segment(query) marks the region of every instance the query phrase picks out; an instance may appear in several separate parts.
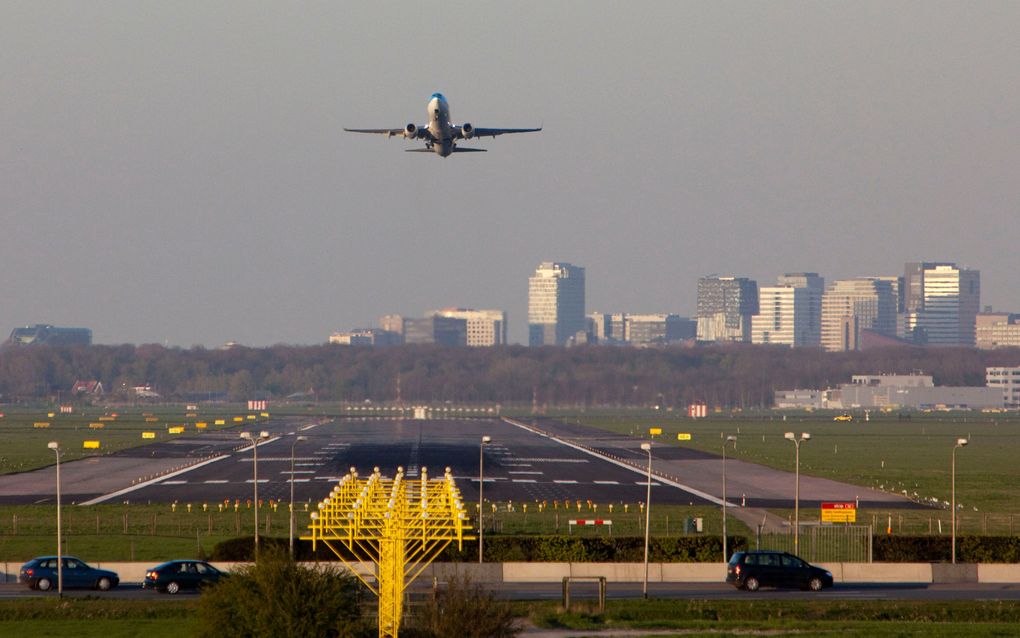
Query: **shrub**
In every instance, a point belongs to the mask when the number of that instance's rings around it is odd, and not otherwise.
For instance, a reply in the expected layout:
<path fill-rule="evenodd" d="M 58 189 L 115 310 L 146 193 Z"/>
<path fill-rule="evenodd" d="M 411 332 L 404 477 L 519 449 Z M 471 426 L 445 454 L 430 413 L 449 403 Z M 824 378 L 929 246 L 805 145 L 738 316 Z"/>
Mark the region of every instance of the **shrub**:
<path fill-rule="evenodd" d="M 497 600 L 492 593 L 484 590 L 479 585 L 471 583 L 468 579 L 455 577 L 449 581 L 446 587 L 437 591 L 435 596 L 427 602 L 421 616 L 411 623 L 409 635 L 416 634 L 425 638 L 446 638 L 455 636 L 459 638 L 511 638 L 518 635 L 520 629 L 516 623 L 511 604 L 507 601 Z"/>
<path fill-rule="evenodd" d="M 238 638 L 255 636 L 348 638 L 364 634 L 365 624 L 360 618 L 360 586 L 355 577 L 342 573 L 338 565 L 324 565 L 317 569 L 306 568 L 290 560 L 286 552 L 272 546 L 261 548 L 258 563 L 241 568 L 209 589 L 200 599 L 198 608 L 197 637 L 202 638 Z"/>

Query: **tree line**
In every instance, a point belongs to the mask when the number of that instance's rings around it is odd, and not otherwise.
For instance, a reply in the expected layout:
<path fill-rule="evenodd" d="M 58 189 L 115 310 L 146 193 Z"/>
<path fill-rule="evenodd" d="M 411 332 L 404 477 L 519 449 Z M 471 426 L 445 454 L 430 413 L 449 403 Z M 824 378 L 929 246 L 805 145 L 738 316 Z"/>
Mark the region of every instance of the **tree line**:
<path fill-rule="evenodd" d="M 425 345 L 378 348 L 329 345 L 218 349 L 166 347 L 147 345 L 53 347 L 49 346 L 8 347 L 0 351 L 0 399 L 6 402 L 68 397 L 75 381 L 101 380 L 108 400 L 131 398 L 135 386 L 148 385 L 165 400 L 198 400 L 209 398 L 242 401 L 253 398 L 281 399 L 299 393 L 325 401 L 484 402 L 592 406 L 655 405 L 680 407 L 703 401 L 712 406 L 749 407 L 770 406 L 776 389 L 825 388 L 849 381 L 852 374 L 923 372 L 934 376 L 937 385 L 984 386 L 987 365 L 1020 365 L 1020 349 L 986 351 L 966 348 L 894 347 L 844 353 L 829 353 L 816 349 L 741 344 L 644 348 L 604 346 L 459 348 Z"/>

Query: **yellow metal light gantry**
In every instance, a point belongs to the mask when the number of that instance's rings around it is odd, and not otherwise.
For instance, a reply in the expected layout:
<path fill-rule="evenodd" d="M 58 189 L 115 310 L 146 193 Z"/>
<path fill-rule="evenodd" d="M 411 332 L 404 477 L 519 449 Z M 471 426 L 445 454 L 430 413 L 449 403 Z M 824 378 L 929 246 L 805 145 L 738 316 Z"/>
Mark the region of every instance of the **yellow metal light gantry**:
<path fill-rule="evenodd" d="M 313 549 L 322 542 L 379 598 L 379 637 L 398 637 L 405 588 L 452 542 L 456 541 L 460 549 L 463 540 L 473 540 L 475 536 L 465 536 L 469 530 L 464 504 L 448 467 L 442 479 L 429 480 L 426 468 L 422 468 L 420 479 L 405 480 L 403 468 L 398 468 L 394 479 L 383 478 L 377 466 L 367 479 L 361 479 L 353 466 L 349 473 L 340 479 L 326 498 L 318 504 L 318 511 L 311 514 L 310 535 L 301 538 L 312 541 Z M 365 574 L 353 563 L 374 563 L 375 578 Z"/>

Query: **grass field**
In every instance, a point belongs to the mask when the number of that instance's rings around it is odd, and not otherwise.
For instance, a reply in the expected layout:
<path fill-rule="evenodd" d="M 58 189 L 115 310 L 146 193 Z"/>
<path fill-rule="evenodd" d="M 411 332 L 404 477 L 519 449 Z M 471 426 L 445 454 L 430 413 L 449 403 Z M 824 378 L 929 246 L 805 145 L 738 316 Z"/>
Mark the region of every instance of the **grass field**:
<path fill-rule="evenodd" d="M 61 414 L 58 408 L 49 408 L 6 410 L 0 421 L 0 430 L 4 443 L 0 451 L 0 474 L 25 471 L 55 464 L 55 453 L 46 446 L 53 440 L 60 444 L 62 461 L 70 461 L 90 456 L 100 455 L 170 439 L 176 436 L 193 436 L 263 419 L 260 415 L 238 410 L 188 411 L 182 406 L 167 408 L 126 409 L 76 409 L 72 414 Z M 97 441 L 99 448 L 86 448 L 86 441 Z M 152 438 L 142 438 L 145 431 L 153 434 Z M 177 428 L 182 428 L 179 433 L 170 433 Z"/>
<path fill-rule="evenodd" d="M 784 431 L 809 432 L 812 439 L 801 446 L 801 473 L 903 494 L 919 502 L 946 504 L 950 499 L 950 456 L 957 437 L 969 438 L 970 444 L 956 452 L 957 503 L 962 505 L 962 513 L 1020 514 L 1020 491 L 1016 490 L 1016 452 L 1020 447 L 1020 416 L 959 413 L 943 415 L 916 415 L 907 422 L 890 415 L 872 415 L 871 421 L 833 422 L 831 416 L 801 416 L 784 419 L 782 415 L 694 420 L 666 414 L 653 416 L 635 415 L 620 416 L 574 415 L 565 420 L 647 439 L 649 427 L 662 427 L 663 434 L 654 438 L 662 445 L 682 445 L 721 455 L 722 440 L 728 435 L 738 436 L 737 447 L 726 452 L 732 457 L 788 471 L 794 469 L 794 445 L 783 438 Z M 691 441 L 676 441 L 679 432 L 691 433 Z"/>
<path fill-rule="evenodd" d="M 740 601 L 684 601 L 653 599 L 646 601 L 609 601 L 605 614 L 581 607 L 567 614 L 554 602 L 516 602 L 513 607 L 522 622 L 549 629 L 570 629 L 572 636 L 596 635 L 603 630 L 638 630 L 655 637 L 742 635 L 795 636 L 871 636 L 884 637 L 957 636 L 976 637 L 1015 636 L 1020 616 L 1020 603 L 993 601 L 796 601 L 774 600 Z M 79 636 L 87 638 L 114 638 L 144 635 L 149 638 L 190 636 L 196 623 L 196 600 L 170 600 L 133 601 L 90 598 L 56 600 L 42 598 L 0 602 L 0 636 Z"/>

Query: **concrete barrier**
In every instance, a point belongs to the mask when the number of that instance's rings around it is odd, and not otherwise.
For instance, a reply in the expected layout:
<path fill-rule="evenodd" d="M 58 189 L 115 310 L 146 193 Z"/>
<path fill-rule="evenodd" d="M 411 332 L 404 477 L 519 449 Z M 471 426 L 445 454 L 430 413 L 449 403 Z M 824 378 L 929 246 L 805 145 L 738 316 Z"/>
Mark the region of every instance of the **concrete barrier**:
<path fill-rule="evenodd" d="M 842 579 L 835 582 L 852 583 L 932 583 L 932 565 L 928 563 L 842 563 L 841 570 Z M 834 581 L 836 572 L 830 569 L 834 575 Z"/>
<path fill-rule="evenodd" d="M 1020 583 L 1020 565 L 1014 564 L 977 564 L 977 578 L 979 583 Z"/>
<path fill-rule="evenodd" d="M 446 581 L 457 575 L 479 583 L 515 583 L 562 582 L 563 577 L 606 577 L 608 582 L 642 582 L 644 575 L 644 563 L 579 563 L 557 562 L 544 563 L 511 562 L 507 563 L 434 563 L 424 570 L 419 579 Z M 916 583 L 920 584 L 973 582 L 978 583 L 1020 583 L 1020 564 L 876 563 L 821 563 L 817 565 L 830 571 L 835 583 Z M 726 565 L 722 563 L 649 563 L 649 582 L 684 583 L 719 583 L 725 581 Z M 140 583 L 144 578 L 145 571 L 159 563 L 152 562 L 89 562 L 91 566 L 116 572 L 123 583 Z M 17 582 L 18 572 L 24 561 L 0 563 L 4 584 Z M 229 572 L 247 563 L 213 562 L 214 567 Z M 355 570 L 371 577 L 375 567 L 370 563 L 356 563 Z M 333 562 L 308 563 L 307 567 L 344 566 Z"/>
<path fill-rule="evenodd" d="M 714 583 L 726 582 L 727 563 L 663 563 L 661 566 L 663 582 Z"/>
<path fill-rule="evenodd" d="M 503 564 L 503 582 L 562 582 L 562 578 L 570 575 L 570 563 L 565 562 L 545 563 L 511 562 Z"/>

